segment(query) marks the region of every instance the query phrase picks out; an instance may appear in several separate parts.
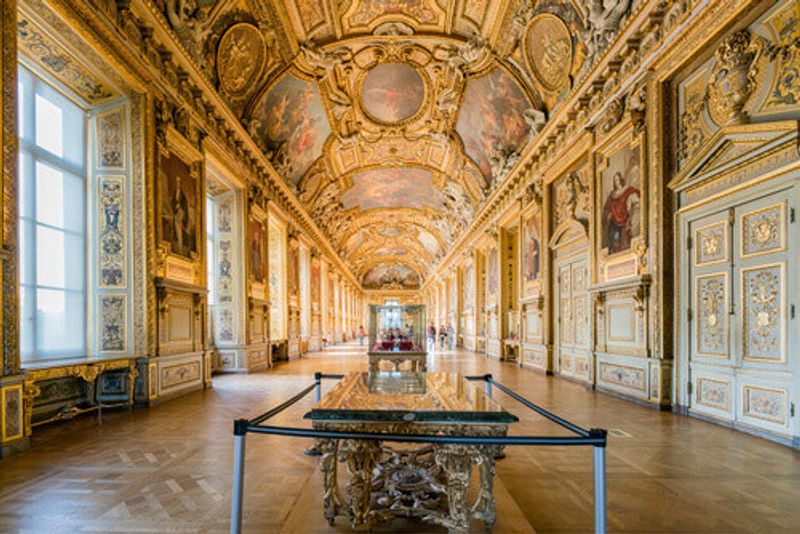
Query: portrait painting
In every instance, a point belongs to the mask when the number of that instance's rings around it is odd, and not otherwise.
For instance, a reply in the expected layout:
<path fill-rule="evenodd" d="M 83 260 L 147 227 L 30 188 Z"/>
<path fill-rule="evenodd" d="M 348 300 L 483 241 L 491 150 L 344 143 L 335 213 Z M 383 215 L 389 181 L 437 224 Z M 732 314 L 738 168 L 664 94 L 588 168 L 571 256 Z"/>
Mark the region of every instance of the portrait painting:
<path fill-rule="evenodd" d="M 294 247 L 289 247 L 287 267 L 287 282 L 289 293 L 293 295 L 298 293 L 299 289 L 299 250 Z"/>
<path fill-rule="evenodd" d="M 249 224 L 249 244 L 248 249 L 250 269 L 251 276 L 255 282 L 261 283 L 265 283 L 265 268 L 264 239 L 265 235 L 262 222 L 250 219 Z"/>
<path fill-rule="evenodd" d="M 472 309 L 475 302 L 475 290 L 474 269 L 474 265 L 471 260 L 465 267 L 463 278 L 464 296 L 464 305 L 465 309 Z"/>
<path fill-rule="evenodd" d="M 271 89 L 258 105 L 252 119 L 251 127 L 265 152 L 270 156 L 277 171 L 285 178 L 296 184 L 314 162 L 320 157 L 324 143 L 331 131 L 317 86 L 314 82 L 302 80 L 291 75 L 287 74 Z"/>
<path fill-rule="evenodd" d="M 540 270 L 541 241 L 540 240 L 540 223 L 541 219 L 538 212 L 527 219 L 523 228 L 523 276 L 526 283 L 533 282 L 538 278 Z"/>
<path fill-rule="evenodd" d="M 497 247 L 492 247 L 487 257 L 487 291 L 489 295 L 497 295 L 499 288 L 499 268 L 498 251 Z"/>
<path fill-rule="evenodd" d="M 640 147 L 627 145 L 607 158 L 601 174 L 601 193 L 602 205 L 600 230 L 601 230 L 601 246 L 610 255 L 625 252 L 631 249 L 633 241 L 641 235 L 641 186 Z"/>
<path fill-rule="evenodd" d="M 171 152 L 168 156 L 161 156 L 159 166 L 160 214 L 162 239 L 168 243 L 171 253 L 186 259 L 192 259 L 197 253 L 197 236 L 200 214 L 200 204 L 198 200 L 198 181 L 192 176 L 190 165 Z"/>
<path fill-rule="evenodd" d="M 342 203 L 346 210 L 357 207 L 364 211 L 380 208 L 420 207 L 429 207 L 435 209 L 443 209 L 443 196 L 433 185 L 433 175 L 430 171 L 414 168 L 377 168 L 358 172 L 353 175 L 353 187 L 347 190 L 342 197 Z"/>
<path fill-rule="evenodd" d="M 492 175 L 492 160 L 510 152 L 520 152 L 529 140 L 530 127 L 525 119 L 524 112 L 532 106 L 516 81 L 502 69 L 497 68 L 488 75 L 468 81 L 465 89 L 456 127 L 457 131 L 464 143 L 465 151 L 474 161 L 488 180 Z"/>
<path fill-rule="evenodd" d="M 369 70 L 362 83 L 361 92 L 362 103 L 366 112 L 372 117 L 380 121 L 390 123 L 406 120 L 418 112 L 424 100 L 425 88 L 423 79 L 414 67 L 406 63 L 385 63 L 377 65 Z"/>
<path fill-rule="evenodd" d="M 311 286 L 310 291 L 311 299 L 312 303 L 318 303 L 320 296 L 320 269 L 319 265 L 312 261 L 310 272 L 310 284 Z"/>
<path fill-rule="evenodd" d="M 406 265 L 379 264 L 371 269 L 364 277 L 362 286 L 366 289 L 378 289 L 390 287 L 404 289 L 418 289 L 420 286 L 420 280 L 416 271 Z"/>

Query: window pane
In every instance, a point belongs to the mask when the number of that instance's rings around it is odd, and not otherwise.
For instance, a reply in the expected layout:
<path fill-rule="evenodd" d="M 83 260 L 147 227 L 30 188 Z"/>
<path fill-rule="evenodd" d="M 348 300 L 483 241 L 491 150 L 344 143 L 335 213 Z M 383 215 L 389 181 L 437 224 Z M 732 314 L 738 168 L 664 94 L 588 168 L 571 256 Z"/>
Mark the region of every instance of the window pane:
<path fill-rule="evenodd" d="M 63 156 L 63 114 L 61 109 L 48 99 L 37 93 L 36 98 L 35 118 L 36 138 L 36 144 L 40 147 L 58 156 Z"/>
<path fill-rule="evenodd" d="M 68 173 L 64 173 L 63 193 L 64 197 L 63 206 L 63 214 L 64 218 L 63 227 L 64 229 L 83 234 L 85 231 L 85 183 L 83 178 Z"/>
<path fill-rule="evenodd" d="M 82 295 L 76 293 L 45 289 L 37 289 L 37 331 L 36 335 L 39 351 L 53 355 L 66 356 L 81 354 L 85 353 L 85 343 L 83 338 L 84 326 L 84 308 Z"/>
<path fill-rule="evenodd" d="M 37 218 L 40 222 L 62 228 L 64 223 L 64 208 L 63 173 L 47 165 L 37 162 L 36 165 L 36 210 Z"/>
<path fill-rule="evenodd" d="M 27 216 L 27 192 L 28 188 L 27 183 L 28 181 L 27 174 L 28 156 L 26 152 L 20 152 L 19 155 L 18 182 L 18 213 L 21 218 Z"/>
<path fill-rule="evenodd" d="M 18 134 L 21 139 L 25 139 L 27 135 L 25 124 L 25 113 L 24 115 L 26 97 L 25 86 L 23 82 L 22 69 L 20 69 L 20 75 L 18 83 Z"/>
<path fill-rule="evenodd" d="M 65 259 L 64 232 L 41 226 L 37 226 L 36 240 L 37 240 L 37 257 L 36 273 L 38 285 L 63 288 L 65 281 Z"/>
<path fill-rule="evenodd" d="M 68 233 L 64 235 L 65 252 L 64 263 L 65 283 L 64 285 L 65 289 L 83 291 L 86 276 L 85 255 L 85 236 L 81 234 Z"/>
<path fill-rule="evenodd" d="M 20 220 L 18 226 L 19 271 L 20 281 L 21 284 L 32 283 L 33 281 L 29 279 L 28 273 L 29 257 L 28 251 L 30 246 L 29 239 L 31 224 L 24 220 Z"/>
<path fill-rule="evenodd" d="M 35 308 L 33 299 L 34 293 L 28 286 L 20 286 L 20 350 L 22 359 L 26 359 L 32 355 L 34 351 L 34 330 Z"/>

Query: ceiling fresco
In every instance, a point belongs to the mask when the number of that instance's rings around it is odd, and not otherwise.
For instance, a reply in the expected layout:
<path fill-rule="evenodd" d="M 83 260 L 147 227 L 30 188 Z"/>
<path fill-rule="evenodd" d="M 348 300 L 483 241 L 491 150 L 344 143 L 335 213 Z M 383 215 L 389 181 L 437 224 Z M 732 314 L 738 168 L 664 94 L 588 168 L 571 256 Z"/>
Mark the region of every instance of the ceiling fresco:
<path fill-rule="evenodd" d="M 526 148 L 543 128 L 551 111 L 564 99 L 595 53 L 610 25 L 619 23 L 621 0 L 612 9 L 592 0 L 233 0 L 229 2 L 162 0 L 156 2 L 189 52 L 241 120 L 252 137 L 365 287 L 411 287 L 420 285 L 469 224 L 493 190 L 512 172 Z"/>
<path fill-rule="evenodd" d="M 409 119 L 420 110 L 425 94 L 425 86 L 422 78 L 416 69 L 405 63 L 385 63 L 376 65 L 368 71 L 361 85 L 362 102 L 366 112 L 373 118 L 384 122 L 391 123 Z"/>
<path fill-rule="evenodd" d="M 433 186 L 433 176 L 431 171 L 411 168 L 377 168 L 356 173 L 353 177 L 353 186 L 342 195 L 342 203 L 345 209 L 357 208 L 361 210 L 402 207 L 423 207 L 441 211 L 443 205 L 442 194 Z"/>

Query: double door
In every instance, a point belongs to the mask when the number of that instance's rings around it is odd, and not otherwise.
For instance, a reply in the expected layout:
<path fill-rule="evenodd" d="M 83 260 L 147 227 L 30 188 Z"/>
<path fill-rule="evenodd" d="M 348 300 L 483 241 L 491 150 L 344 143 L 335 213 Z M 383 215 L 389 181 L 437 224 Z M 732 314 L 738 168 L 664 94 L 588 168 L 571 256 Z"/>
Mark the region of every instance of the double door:
<path fill-rule="evenodd" d="M 798 290 L 797 255 L 800 242 L 794 218 L 796 191 L 791 187 L 754 198 L 718 207 L 694 218 L 689 215 L 683 268 L 688 270 L 688 299 L 684 298 L 683 312 L 686 316 L 682 323 L 687 331 L 688 368 L 685 399 L 690 412 L 724 420 L 740 425 L 788 436 L 797 434 L 794 410 L 800 355 L 798 344 L 796 305 Z"/>
<path fill-rule="evenodd" d="M 556 313 L 556 373 L 586 382 L 593 382 L 593 365 L 590 347 L 589 308 L 590 303 L 587 290 L 589 272 L 586 252 L 562 259 L 556 259 L 555 266 L 556 279 L 555 295 L 558 306 Z"/>

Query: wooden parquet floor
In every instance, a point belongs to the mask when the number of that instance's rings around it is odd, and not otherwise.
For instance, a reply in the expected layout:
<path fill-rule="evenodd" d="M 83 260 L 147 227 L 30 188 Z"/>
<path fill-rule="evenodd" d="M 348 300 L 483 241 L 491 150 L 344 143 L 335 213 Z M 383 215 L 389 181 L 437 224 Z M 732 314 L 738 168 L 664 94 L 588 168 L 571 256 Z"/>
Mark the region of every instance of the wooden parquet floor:
<path fill-rule="evenodd" d="M 228 529 L 232 459 L 232 419 L 256 416 L 311 383 L 313 373 L 367 370 L 367 359 L 357 346 L 343 345 L 256 374 L 215 376 L 213 389 L 192 393 L 151 409 L 107 413 L 101 426 L 92 416 L 36 430 L 31 450 L 0 460 L 0 532 L 223 532 Z M 586 427 L 597 426 L 623 431 L 610 438 L 608 450 L 608 525 L 611 532 L 797 532 L 800 523 L 800 452 L 699 420 L 648 409 L 574 384 L 462 351 L 438 354 L 430 360 L 429 369 L 492 374 L 500 381 L 553 411 Z M 497 463 L 497 492 L 500 517 L 494 531 L 584 532 L 592 530 L 592 452 L 585 448 L 508 448 L 507 458 Z M 322 518 L 318 460 L 302 453 L 309 440 L 251 435 L 247 443 L 247 472 L 244 522 L 248 532 L 349 532 L 342 519 L 332 528 Z M 498 395 L 498 399 L 521 418 L 512 433 L 562 433 L 560 429 Z M 312 395 L 276 419 L 282 424 L 297 425 L 314 400 Z M 379 531 L 432 531 L 422 524 L 397 522 Z"/>

